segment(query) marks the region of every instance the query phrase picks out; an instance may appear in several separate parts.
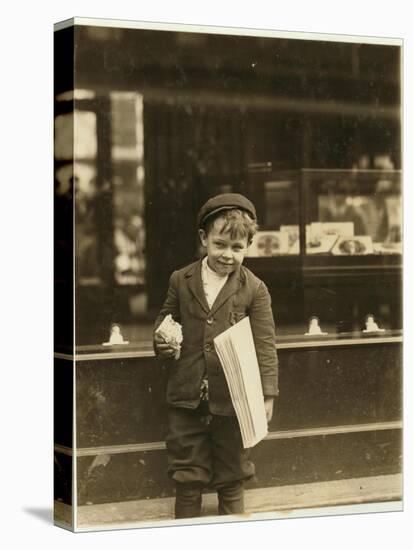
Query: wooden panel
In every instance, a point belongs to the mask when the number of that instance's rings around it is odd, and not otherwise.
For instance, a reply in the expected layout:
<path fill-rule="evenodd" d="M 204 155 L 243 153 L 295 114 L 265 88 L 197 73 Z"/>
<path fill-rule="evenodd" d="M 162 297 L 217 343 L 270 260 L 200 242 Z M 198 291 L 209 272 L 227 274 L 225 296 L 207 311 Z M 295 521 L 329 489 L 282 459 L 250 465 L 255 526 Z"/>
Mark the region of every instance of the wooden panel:
<path fill-rule="evenodd" d="M 166 405 L 165 401 L 166 389 L 166 372 L 154 357 L 141 360 L 113 360 L 90 362 L 77 367 L 76 389 L 77 395 L 77 439 L 78 447 L 85 447 L 114 444 L 123 444 L 163 440 L 165 433 Z"/>
<path fill-rule="evenodd" d="M 271 430 L 302 428 L 387 421 L 401 419 L 401 349 L 399 344 L 389 345 L 381 345 L 353 346 L 301 351 L 280 350 L 280 396 L 277 402 L 275 417 L 270 426 Z"/>
<path fill-rule="evenodd" d="M 287 430 L 399 420 L 401 416 L 401 346 L 397 343 L 380 343 L 373 345 L 322 347 L 315 349 L 279 349 L 280 369 L 280 397 L 276 400 L 275 414 L 270 426 L 271 431 Z M 166 414 L 165 395 L 167 372 L 154 357 L 115 360 L 86 361 L 77 366 L 77 439 L 79 448 L 88 447 L 163 441 L 166 433 Z"/>
<path fill-rule="evenodd" d="M 246 487 L 252 489 L 348 479 L 356 477 L 364 477 L 395 474 L 401 472 L 401 430 L 386 431 L 299 438 L 283 440 L 271 440 L 262 442 L 252 451 L 251 458 L 256 466 L 256 476 Z M 166 474 L 167 462 L 165 450 L 134 453 L 80 457 L 78 461 L 78 505 L 158 498 L 173 495 L 174 488 Z"/>

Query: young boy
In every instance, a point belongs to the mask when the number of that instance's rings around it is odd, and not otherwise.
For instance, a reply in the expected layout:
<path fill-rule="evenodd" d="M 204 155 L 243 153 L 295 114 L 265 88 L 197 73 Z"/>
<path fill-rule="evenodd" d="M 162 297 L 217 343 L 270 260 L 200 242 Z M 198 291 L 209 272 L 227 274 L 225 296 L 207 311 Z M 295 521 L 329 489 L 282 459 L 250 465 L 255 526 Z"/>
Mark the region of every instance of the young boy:
<path fill-rule="evenodd" d="M 275 333 L 270 296 L 264 283 L 242 264 L 257 227 L 255 206 L 241 194 L 229 193 L 212 197 L 202 207 L 198 216 L 198 229 L 201 242 L 206 249 L 206 257 L 172 274 L 166 299 L 155 324 L 155 331 L 167 314 L 182 325 L 183 339 L 179 359 L 175 358 L 176 348 L 167 343 L 158 333 L 154 333 L 155 354 L 168 361 L 167 399 L 169 415 L 169 429 L 166 440 L 168 459 L 168 473 L 176 484 L 175 518 L 197 517 L 201 514 L 202 491 L 205 486 L 213 487 L 218 493 L 218 514 L 235 514 L 244 512 L 244 482 L 254 475 L 254 464 L 248 460 L 248 451 L 243 446 L 239 427 L 222 367 L 214 348 L 213 339 L 245 316 L 249 316 L 259 365 L 267 420 L 271 421 L 274 397 L 278 394 L 278 364 L 275 343 Z"/>

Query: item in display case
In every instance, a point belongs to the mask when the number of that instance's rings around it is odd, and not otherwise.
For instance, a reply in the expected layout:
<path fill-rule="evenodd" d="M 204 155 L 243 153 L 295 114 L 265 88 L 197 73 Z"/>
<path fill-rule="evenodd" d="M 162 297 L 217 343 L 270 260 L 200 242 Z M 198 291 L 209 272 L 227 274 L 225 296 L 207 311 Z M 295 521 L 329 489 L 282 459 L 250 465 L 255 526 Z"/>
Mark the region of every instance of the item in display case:
<path fill-rule="evenodd" d="M 331 235 L 322 235 L 320 236 L 314 237 L 308 240 L 306 244 L 306 250 L 307 254 L 324 254 L 329 253 L 337 240 L 337 236 Z"/>
<path fill-rule="evenodd" d="M 326 232 L 324 228 L 324 224 L 316 222 L 309 225 L 306 229 L 306 254 L 322 254 L 329 253 L 337 240 L 338 237 L 337 234 L 331 233 Z"/>
<path fill-rule="evenodd" d="M 402 253 L 402 243 L 400 242 L 384 242 L 382 243 L 373 243 L 373 249 L 375 254 L 397 254 L 401 255 Z"/>
<path fill-rule="evenodd" d="M 352 191 L 336 188 L 335 194 L 323 194 L 318 197 L 318 219 L 322 222 L 335 224 L 348 223 L 352 223 L 356 234 L 366 234 L 366 212 L 364 212 L 364 207 L 369 205 L 369 199 L 362 195 L 354 195 Z M 338 232 L 342 235 L 342 229 Z M 341 186 L 336 181 L 336 185 Z"/>
<path fill-rule="evenodd" d="M 399 196 L 390 196 L 385 199 L 386 212 L 387 216 L 388 230 L 385 238 L 382 243 L 375 243 L 374 245 L 376 253 L 387 254 L 402 254 L 401 219 L 401 201 Z"/>
<path fill-rule="evenodd" d="M 356 236 L 352 237 L 340 237 L 335 245 L 332 250 L 332 255 L 365 255 L 373 253 L 373 245 L 372 240 L 370 236 Z"/>
<path fill-rule="evenodd" d="M 337 240 L 339 235 L 344 235 L 353 236 L 354 228 L 352 222 L 334 223 L 311 222 L 313 223 L 306 225 L 306 254 L 326 254 L 330 252 Z M 297 225 L 297 229 L 296 233 L 297 237 L 290 247 L 289 254 L 299 254 L 299 241 L 298 237 L 299 233 Z M 281 226 L 279 230 L 289 232 L 292 230 L 284 228 L 295 227 L 293 226 Z"/>
<path fill-rule="evenodd" d="M 253 241 L 248 250 L 247 256 L 252 257 L 268 257 L 289 253 L 289 236 L 287 232 L 275 231 L 258 231 L 255 235 Z"/>
<path fill-rule="evenodd" d="M 379 154 L 374 157 L 373 161 L 373 165 L 375 169 L 386 170 L 393 170 L 394 168 L 394 164 L 389 154 Z"/>
<path fill-rule="evenodd" d="M 309 319 L 309 323 L 308 332 L 305 333 L 305 337 L 306 336 L 325 335 L 329 333 L 326 332 L 322 332 L 321 327 L 319 325 L 319 318 L 315 316 L 313 316 Z"/>
<path fill-rule="evenodd" d="M 280 232 L 288 234 L 288 243 L 289 247 L 288 254 L 299 254 L 299 227 L 298 223 L 293 225 L 280 225 Z"/>
<path fill-rule="evenodd" d="M 129 341 L 125 341 L 121 333 L 120 325 L 119 325 L 115 323 L 111 325 L 111 332 L 110 337 L 108 342 L 104 342 L 103 344 L 104 346 L 119 345 L 125 345 L 129 344 Z"/>
<path fill-rule="evenodd" d="M 354 236 L 354 223 L 350 221 L 351 222 L 323 222 L 319 225 L 321 225 L 322 233 L 326 235 L 335 235 L 345 237 L 350 237 Z M 315 225 L 314 223 L 310 225 Z"/>
<path fill-rule="evenodd" d="M 386 210 L 388 219 L 389 228 L 389 232 L 395 227 L 400 227 L 400 221 L 402 216 L 401 209 L 401 200 L 399 196 L 390 196 L 385 199 Z"/>
<path fill-rule="evenodd" d="M 385 332 L 385 329 L 379 327 L 375 321 L 374 317 L 372 314 L 368 314 L 366 317 L 365 323 L 366 327 L 363 331 L 364 333 L 379 332 Z"/>

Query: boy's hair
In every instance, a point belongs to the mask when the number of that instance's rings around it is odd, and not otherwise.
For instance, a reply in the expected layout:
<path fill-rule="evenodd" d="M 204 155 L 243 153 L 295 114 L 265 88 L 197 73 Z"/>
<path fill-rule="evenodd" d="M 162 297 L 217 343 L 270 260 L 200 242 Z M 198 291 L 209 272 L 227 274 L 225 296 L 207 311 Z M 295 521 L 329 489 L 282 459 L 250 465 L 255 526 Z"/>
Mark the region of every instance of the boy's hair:
<path fill-rule="evenodd" d="M 251 242 L 254 235 L 258 229 L 258 224 L 246 211 L 236 208 L 217 212 L 216 215 L 211 216 L 205 221 L 203 229 L 207 235 L 216 220 L 221 219 L 225 222 L 221 230 L 221 233 L 229 233 L 231 238 L 234 239 L 241 237 L 242 238 L 246 237 L 249 244 Z"/>

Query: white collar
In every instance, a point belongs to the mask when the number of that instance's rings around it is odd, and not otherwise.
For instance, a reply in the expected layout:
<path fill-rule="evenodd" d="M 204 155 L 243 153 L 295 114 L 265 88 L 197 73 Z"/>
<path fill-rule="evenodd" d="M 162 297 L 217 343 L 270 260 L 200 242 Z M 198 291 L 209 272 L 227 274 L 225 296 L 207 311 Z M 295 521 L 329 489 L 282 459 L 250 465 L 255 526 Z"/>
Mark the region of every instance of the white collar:
<path fill-rule="evenodd" d="M 209 267 L 207 260 L 208 256 L 205 256 L 202 261 L 202 265 L 204 272 L 208 278 L 215 279 L 219 281 L 223 281 L 223 280 L 228 278 L 228 274 L 222 275 L 221 275 L 217 273 Z"/>

